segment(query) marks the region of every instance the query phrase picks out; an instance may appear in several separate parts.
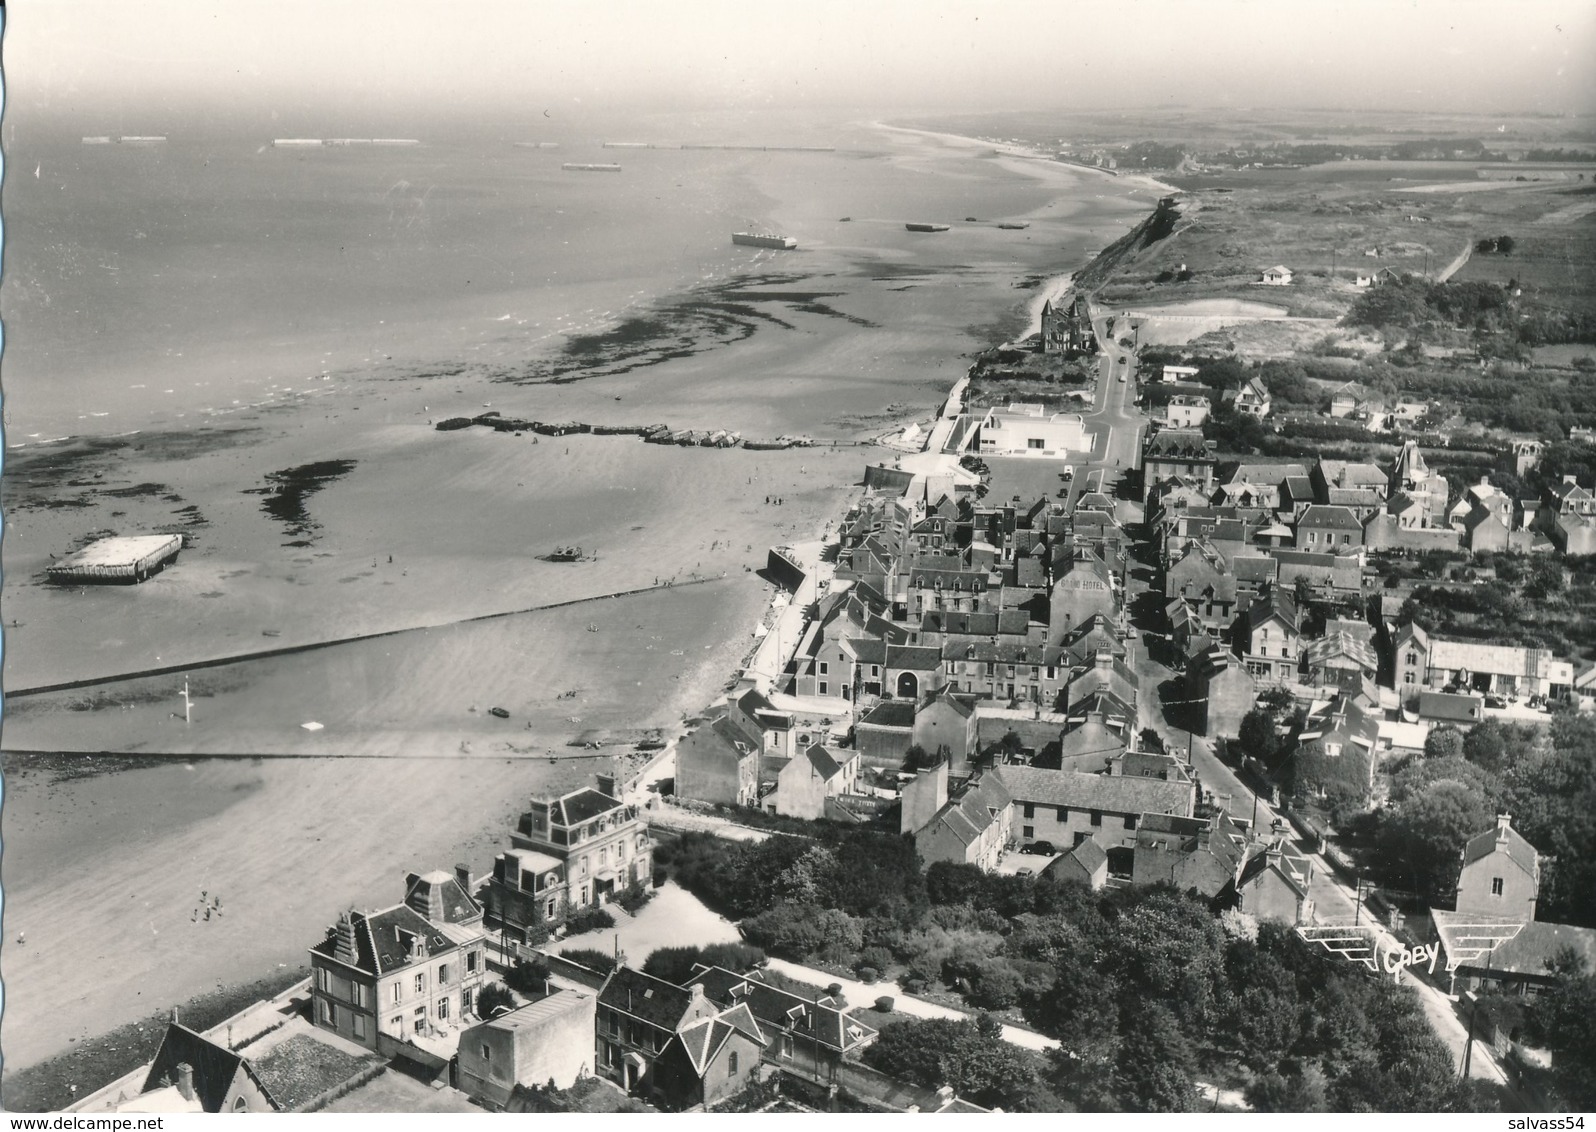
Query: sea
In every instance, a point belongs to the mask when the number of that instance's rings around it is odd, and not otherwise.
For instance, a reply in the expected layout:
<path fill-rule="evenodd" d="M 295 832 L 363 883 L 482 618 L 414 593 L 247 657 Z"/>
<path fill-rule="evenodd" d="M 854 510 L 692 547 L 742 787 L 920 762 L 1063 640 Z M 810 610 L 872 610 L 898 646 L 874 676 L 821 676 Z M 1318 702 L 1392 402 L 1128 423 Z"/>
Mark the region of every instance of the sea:
<path fill-rule="evenodd" d="M 118 136 L 100 121 L 8 114 L 4 268 L 0 279 L 8 449 L 127 430 L 189 425 L 294 394 L 314 384 L 459 361 L 506 373 L 577 335 L 601 332 L 654 303 L 747 267 L 749 251 L 729 243 L 733 230 L 781 231 L 809 244 L 832 235 L 841 216 L 857 219 L 849 239 L 898 238 L 903 218 L 961 219 L 973 206 L 1018 214 L 1046 203 L 1054 189 L 995 169 L 946 175 L 912 159 L 903 142 L 860 111 L 823 114 L 598 114 L 554 120 L 520 114 L 500 124 L 451 121 L 364 123 L 189 120 L 171 128 L 145 118 L 126 132 L 166 137 L 160 144 L 84 144 L 85 136 Z M 415 146 L 275 146 L 274 137 L 413 137 Z M 831 152 L 686 148 L 682 146 L 829 147 Z M 566 163 L 616 163 L 620 173 L 565 171 Z"/>

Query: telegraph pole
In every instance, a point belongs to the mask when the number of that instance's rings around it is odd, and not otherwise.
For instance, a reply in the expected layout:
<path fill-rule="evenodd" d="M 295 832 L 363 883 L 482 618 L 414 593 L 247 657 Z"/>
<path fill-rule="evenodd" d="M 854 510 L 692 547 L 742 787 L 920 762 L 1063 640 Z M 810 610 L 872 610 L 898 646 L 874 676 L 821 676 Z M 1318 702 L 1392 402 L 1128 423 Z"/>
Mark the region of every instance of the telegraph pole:
<path fill-rule="evenodd" d="M 1357 876 L 1357 886 L 1355 900 L 1355 914 L 1354 927 L 1359 926 L 1361 915 L 1361 897 L 1362 881 L 1361 868 Z"/>
<path fill-rule="evenodd" d="M 189 680 L 186 675 L 183 691 L 183 696 L 185 705 L 184 718 L 186 726 L 191 723 L 191 702 L 189 684 Z"/>

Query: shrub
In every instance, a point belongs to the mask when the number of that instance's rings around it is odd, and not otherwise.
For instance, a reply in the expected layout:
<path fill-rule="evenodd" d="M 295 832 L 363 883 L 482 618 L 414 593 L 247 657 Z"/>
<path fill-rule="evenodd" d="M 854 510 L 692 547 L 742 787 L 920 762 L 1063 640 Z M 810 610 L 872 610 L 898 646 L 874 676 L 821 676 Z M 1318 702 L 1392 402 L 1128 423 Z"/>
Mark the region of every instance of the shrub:
<path fill-rule="evenodd" d="M 695 946 L 658 948 L 648 955 L 642 967 L 644 973 L 678 985 L 686 985 L 695 965 L 703 962 L 701 949 Z"/>
<path fill-rule="evenodd" d="M 592 948 L 570 948 L 561 950 L 560 957 L 599 973 L 607 973 L 615 969 L 617 965 L 615 957 L 608 953 Z"/>
<path fill-rule="evenodd" d="M 879 946 L 866 946 L 860 953 L 858 967 L 870 967 L 875 969 L 879 972 L 885 972 L 892 964 L 892 954 L 887 948 Z"/>
<path fill-rule="evenodd" d="M 707 966 L 720 967 L 740 974 L 766 964 L 767 956 L 761 948 L 742 942 L 713 943 L 702 948 L 699 962 Z"/>
<path fill-rule="evenodd" d="M 886 1014 L 894 1013 L 895 1005 L 895 998 L 892 996 L 879 996 L 874 1003 L 874 1007 L 878 1012 Z"/>
<path fill-rule="evenodd" d="M 529 996 L 542 994 L 546 988 L 550 969 L 546 958 L 541 955 L 529 958 L 518 958 L 513 966 L 506 973 L 505 982 L 512 989 L 521 994 Z"/>
<path fill-rule="evenodd" d="M 485 1019 L 490 1018 L 502 1006 L 512 1010 L 515 1006 L 515 1000 L 509 989 L 498 983 L 488 983 L 479 991 L 476 1002 L 476 1009 L 479 1016 Z"/>
<path fill-rule="evenodd" d="M 609 912 L 602 908 L 583 908 L 574 912 L 567 918 L 566 923 L 569 934 L 575 935 L 601 929 L 609 929 L 615 927 L 615 920 Z"/>
<path fill-rule="evenodd" d="M 929 981 L 919 974 L 907 974 L 899 980 L 899 985 L 905 994 L 923 994 L 929 986 Z"/>
<path fill-rule="evenodd" d="M 864 965 L 857 968 L 857 973 L 861 981 L 868 985 L 876 982 L 879 976 L 879 972 L 875 967 Z"/>
<path fill-rule="evenodd" d="M 639 882 L 633 882 L 620 895 L 615 901 L 626 911 L 634 915 L 642 909 L 653 897 L 653 890 Z"/>

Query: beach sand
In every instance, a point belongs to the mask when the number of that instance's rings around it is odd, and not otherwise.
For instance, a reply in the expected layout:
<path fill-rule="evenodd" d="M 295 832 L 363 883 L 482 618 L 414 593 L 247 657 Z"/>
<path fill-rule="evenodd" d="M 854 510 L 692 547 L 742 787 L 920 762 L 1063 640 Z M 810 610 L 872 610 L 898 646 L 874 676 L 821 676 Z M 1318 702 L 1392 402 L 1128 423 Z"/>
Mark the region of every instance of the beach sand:
<path fill-rule="evenodd" d="M 851 444 L 931 415 L 974 351 L 1025 330 L 1032 291 L 1019 282 L 1056 276 L 1141 218 L 1152 198 L 1035 162 L 988 158 L 937 139 L 893 134 L 880 155 L 813 162 L 806 186 L 773 154 L 764 190 L 771 225 L 807 233 L 798 253 L 753 253 L 729 278 L 656 300 L 656 342 L 641 354 L 613 340 L 576 359 L 609 375 L 549 381 L 573 356 L 547 351 L 507 371 L 502 343 L 492 365 L 426 365 L 403 359 L 304 383 L 273 402 L 101 444 L 24 449 L 7 455 L 6 680 L 9 691 L 384 632 L 396 635 L 193 673 L 194 723 L 181 724 L 180 677 L 13 700 L 4 723 L 6 750 L 170 752 L 172 764 L 67 780 L 10 759 L 4 814 L 7 931 L 28 941 L 4 948 L 6 1065 L 14 1069 L 207 987 L 298 963 L 342 907 L 382 907 L 401 898 L 404 872 L 465 863 L 484 872 L 530 792 L 579 785 L 603 762 L 518 755 L 562 746 L 584 727 L 670 727 L 709 701 L 737 670 L 769 593 L 755 574 L 770 545 L 812 536 L 840 514 L 867 464 L 889 455 L 871 446 L 762 452 L 667 448 L 624 437 L 521 438 L 477 428 L 440 434 L 428 422 L 495 409 L 508 416 L 734 429 L 752 437 L 797 432 Z M 43 586 L 39 573 L 89 531 L 188 530 L 195 542 L 167 572 L 140 587 L 74 590 Z M 849 186 L 850 161 L 900 165 L 924 189 L 913 209 Z M 1026 216 L 1023 232 L 969 224 L 933 237 L 904 232 L 903 219 Z M 463 625 L 458 621 L 641 588 L 648 593 Z M 599 553 L 594 562 L 554 565 L 534 557 L 570 541 Z M 192 922 L 200 890 L 223 894 L 224 917 Z M 697 574 L 714 579 L 698 586 L 653 586 Z"/>

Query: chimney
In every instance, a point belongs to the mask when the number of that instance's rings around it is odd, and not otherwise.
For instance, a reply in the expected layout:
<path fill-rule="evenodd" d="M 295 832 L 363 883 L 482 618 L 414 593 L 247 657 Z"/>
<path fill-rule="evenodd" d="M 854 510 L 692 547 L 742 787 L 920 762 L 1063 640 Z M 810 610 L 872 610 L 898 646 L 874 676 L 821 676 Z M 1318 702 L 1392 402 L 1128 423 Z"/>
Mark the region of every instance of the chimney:
<path fill-rule="evenodd" d="M 694 983 L 689 988 L 690 1000 L 695 1003 L 701 1000 L 705 997 L 705 989 L 703 983 Z"/>
<path fill-rule="evenodd" d="M 193 1071 L 192 1066 L 185 1062 L 177 1065 L 176 1070 L 177 1077 L 176 1086 L 184 1100 L 193 1100 L 195 1096 L 193 1081 Z"/>
<path fill-rule="evenodd" d="M 1094 658 L 1095 667 L 1099 669 L 1111 669 L 1113 662 L 1113 655 L 1111 650 L 1108 646 L 1104 645 L 1097 648 Z"/>
<path fill-rule="evenodd" d="M 601 793 L 613 798 L 619 798 L 616 776 L 612 773 L 595 775 L 597 788 Z"/>
<path fill-rule="evenodd" d="M 1497 835 L 1496 840 L 1498 844 L 1505 844 L 1508 840 L 1508 832 L 1510 828 L 1511 819 L 1511 815 L 1506 813 L 1497 814 Z"/>
<path fill-rule="evenodd" d="M 473 894 L 473 886 L 472 877 L 469 866 L 463 863 L 455 863 L 454 870 L 456 880 L 468 896 Z"/>
<path fill-rule="evenodd" d="M 353 910 L 340 914 L 340 918 L 334 929 L 336 943 L 333 956 L 341 962 L 352 964 L 356 961 L 358 950 L 353 920 Z"/>

